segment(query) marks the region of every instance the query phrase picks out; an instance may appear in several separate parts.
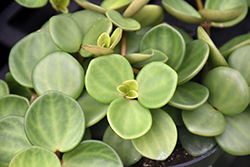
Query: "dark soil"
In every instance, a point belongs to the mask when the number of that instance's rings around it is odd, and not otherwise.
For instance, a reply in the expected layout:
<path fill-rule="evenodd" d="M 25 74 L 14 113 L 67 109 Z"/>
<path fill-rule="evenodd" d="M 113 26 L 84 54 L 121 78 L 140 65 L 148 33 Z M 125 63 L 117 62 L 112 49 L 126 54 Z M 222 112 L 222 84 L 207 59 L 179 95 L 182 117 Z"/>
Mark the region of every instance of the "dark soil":
<path fill-rule="evenodd" d="M 194 157 L 188 154 L 185 150 L 181 145 L 182 144 L 178 143 L 177 144 L 174 150 L 170 156 L 164 161 L 158 161 L 149 159 L 144 157 L 138 162 L 134 165 L 132 166 L 137 167 L 166 167 L 175 165 L 180 164 L 186 162 L 187 162 L 196 158 L 198 157 Z"/>

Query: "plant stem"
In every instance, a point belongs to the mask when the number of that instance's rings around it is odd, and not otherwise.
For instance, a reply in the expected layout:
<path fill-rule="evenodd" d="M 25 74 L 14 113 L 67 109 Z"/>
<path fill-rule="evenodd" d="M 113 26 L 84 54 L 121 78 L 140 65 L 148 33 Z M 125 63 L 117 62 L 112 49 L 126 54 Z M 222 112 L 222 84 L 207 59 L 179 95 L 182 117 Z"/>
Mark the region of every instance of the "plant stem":
<path fill-rule="evenodd" d="M 121 54 L 122 56 L 126 55 L 126 33 L 124 32 L 122 36 L 121 45 Z"/>
<path fill-rule="evenodd" d="M 201 0 L 196 0 L 196 3 L 199 10 L 202 9 L 203 9 L 203 4 Z"/>
<path fill-rule="evenodd" d="M 204 22 L 200 24 L 209 36 L 210 36 L 210 34 L 211 22 L 204 21 Z M 202 0 L 196 0 L 196 2 L 198 9 L 199 10 L 204 8 L 203 5 Z"/>

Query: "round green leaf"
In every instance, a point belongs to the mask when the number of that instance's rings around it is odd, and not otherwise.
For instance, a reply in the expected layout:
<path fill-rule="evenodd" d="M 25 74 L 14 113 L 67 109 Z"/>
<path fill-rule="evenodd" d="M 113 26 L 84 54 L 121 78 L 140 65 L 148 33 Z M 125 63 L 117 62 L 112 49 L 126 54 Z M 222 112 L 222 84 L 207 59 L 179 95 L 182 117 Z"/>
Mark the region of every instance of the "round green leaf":
<path fill-rule="evenodd" d="M 152 117 L 148 109 L 141 106 L 139 102 L 136 100 L 131 100 L 125 99 L 122 97 L 116 99 L 112 101 L 108 109 L 107 114 L 108 121 L 111 127 L 115 132 L 118 135 L 124 139 L 132 139 L 137 138 L 147 133 L 151 126 L 152 122 Z"/>
<path fill-rule="evenodd" d="M 103 142 L 95 140 L 87 140 L 82 142 L 73 150 L 64 154 L 62 158 L 63 163 L 61 167 L 66 167 L 85 166 L 98 167 L 102 166 L 109 167 L 123 167 L 122 161 L 116 152 L 110 146 Z"/>
<path fill-rule="evenodd" d="M 182 110 L 171 106 L 167 104 L 168 105 L 163 106 L 161 109 L 168 113 L 171 117 L 176 125 L 179 126 L 183 125 L 182 116 L 181 117 Z"/>
<path fill-rule="evenodd" d="M 138 93 L 139 95 L 138 100 L 144 107 L 151 108 L 158 108 L 164 106 L 172 97 L 175 91 L 178 77 L 175 71 L 167 65 L 163 63 L 159 62 L 152 62 L 142 68 L 138 75 L 137 74 L 136 80 L 138 81 L 139 87 Z"/>
<path fill-rule="evenodd" d="M 32 72 L 34 67 L 39 60 L 49 53 L 56 50 L 59 50 L 55 45 L 50 36 L 49 32 L 45 30 L 40 30 L 42 31 L 34 32 L 28 35 L 15 44 L 13 48 L 11 50 L 9 57 L 9 65 L 10 71 L 13 76 L 14 79 L 20 84 L 24 86 L 29 88 L 33 88 L 31 76 L 32 76 Z"/>
<path fill-rule="evenodd" d="M 210 71 L 205 78 L 204 83 L 205 86 L 209 89 L 210 95 L 208 99 L 208 100 L 212 105 L 212 106 L 216 108 L 224 114 L 229 115 L 236 115 L 240 113 L 248 106 L 250 98 L 249 89 L 249 87 L 246 81 L 243 77 L 237 70 L 227 67 L 217 67 Z"/>
<path fill-rule="evenodd" d="M 183 62 L 181 66 L 177 71 L 178 77 L 178 85 L 180 85 L 190 80 L 199 73 L 204 66 L 209 56 L 209 51 L 210 53 L 209 46 L 203 41 L 199 40 L 195 40 L 191 42 L 189 42 L 186 46 L 186 51 L 185 56 Z"/>
<path fill-rule="evenodd" d="M 230 56 L 228 60 L 229 66 L 235 69 L 241 73 L 246 80 L 248 84 L 249 86 L 250 84 L 250 72 L 249 74 L 250 69 L 249 65 L 250 61 L 250 55 L 249 57 L 250 49 L 250 45 L 247 45 L 235 50 Z"/>
<path fill-rule="evenodd" d="M 116 54 L 111 54 L 113 55 L 110 55 L 99 57 L 92 59 L 86 72 L 86 80 L 85 78 L 86 89 L 91 96 L 97 100 L 103 103 L 111 103 L 114 99 L 118 97 L 122 97 L 122 95 L 116 90 L 117 86 L 121 85 L 124 81 L 129 80 L 134 78 L 133 70 L 132 69 L 129 63 L 125 58 L 120 55 Z"/>
<path fill-rule="evenodd" d="M 199 23 L 203 22 L 204 19 L 203 19 L 195 8 L 190 5 L 185 1 L 181 0 L 163 0 L 162 2 L 163 6 L 167 11 L 169 13 L 179 19 L 185 22 L 192 23 Z"/>
<path fill-rule="evenodd" d="M 156 26 L 149 30 L 143 37 L 140 44 L 140 51 L 143 51 L 150 48 L 154 49 L 159 50 L 165 54 L 169 57 L 167 64 L 171 66 L 174 70 L 177 70 L 180 66 L 184 58 L 185 50 L 185 42 L 183 38 L 179 32 L 169 25 L 165 23 Z"/>
<path fill-rule="evenodd" d="M 153 123 L 151 128 L 148 133 L 147 133 L 141 137 L 136 139 L 133 139 L 132 142 L 137 151 L 142 155 L 148 158 L 156 160 L 164 160 L 171 154 L 175 147 L 177 142 L 177 130 L 175 125 L 173 121 L 169 115 L 161 109 L 156 109 L 158 110 L 152 110 L 151 112 L 153 119 Z"/>
<path fill-rule="evenodd" d="M 49 21 L 49 28 L 50 34 L 55 44 L 62 50 L 70 53 L 77 52 L 80 48 L 80 47 L 82 40 L 82 35 L 80 27 L 78 25 L 75 20 L 70 17 L 63 15 L 56 15 L 58 16 L 53 16 Z"/>
<path fill-rule="evenodd" d="M 115 0 L 105 0 L 101 3 L 101 7 L 102 7 L 106 9 L 111 9 L 115 10 L 120 11 L 128 6 L 132 1 L 133 0 L 117 0 L 119 1 Z"/>
<path fill-rule="evenodd" d="M 49 90 L 56 90 L 66 94 L 76 99 L 81 93 L 83 89 L 84 85 L 84 71 L 80 64 L 69 54 L 61 51 L 56 51 L 51 53 L 46 56 L 40 61 L 37 64 L 34 68 L 32 75 L 32 80 L 34 87 L 35 90 L 38 95 L 40 95 Z"/>
<path fill-rule="evenodd" d="M 141 27 L 140 23 L 135 20 L 136 19 L 128 18 L 123 18 L 121 14 L 118 12 L 114 10 L 107 10 L 106 13 L 106 15 L 113 23 L 115 25 L 126 31 L 135 31 L 140 29 Z"/>
<path fill-rule="evenodd" d="M 25 134 L 23 127 L 23 123 L 24 119 L 23 117 L 15 116 L 9 116 L 0 120 L 0 146 L 1 144 L 0 151 L 0 166 L 3 167 L 7 167 L 9 163 L 16 153 L 27 147 L 31 146 Z"/>
<path fill-rule="evenodd" d="M 117 152 L 123 163 L 123 164 L 128 166 L 132 165 L 141 159 L 142 155 L 139 154 L 135 149 L 133 145 L 131 140 L 127 140 L 123 139 L 116 134 L 110 127 L 108 127 L 105 132 L 103 136 L 103 141 L 109 145 Z"/>
<path fill-rule="evenodd" d="M 87 9 L 99 12 L 100 13 L 105 14 L 106 10 L 106 9 L 100 6 L 87 1 L 88 0 L 75 0 L 76 3 L 86 9 Z"/>
<path fill-rule="evenodd" d="M 192 36 L 182 29 L 178 27 L 174 27 L 182 36 L 186 44 L 192 41 L 193 41 L 193 40 Z"/>
<path fill-rule="evenodd" d="M 26 114 L 24 123 L 25 127 L 25 131 L 30 142 L 34 145 L 40 146 L 48 149 L 54 152 L 58 151 L 62 152 L 66 152 L 72 149 L 78 145 L 82 138 L 85 130 L 85 118 L 81 106 L 73 99 L 66 95 L 59 92 L 53 91 L 49 91 L 44 94 L 36 99 L 32 104 Z"/>
<path fill-rule="evenodd" d="M 56 155 L 52 152 L 44 148 L 36 146 L 32 146 L 23 150 L 17 154 L 15 156 L 11 161 L 9 165 L 9 167 L 35 167 L 33 166 L 40 167 L 61 167 L 61 165 L 60 161 Z"/>
<path fill-rule="evenodd" d="M 9 88 L 6 82 L 5 81 L 0 79 L 0 97 L 5 95 L 9 94 Z"/>
<path fill-rule="evenodd" d="M 200 106 L 206 102 L 209 96 L 209 93 L 208 89 L 204 86 L 200 84 L 195 82 L 189 81 L 182 85 L 177 86 L 177 88 L 173 96 L 169 102 L 168 104 L 174 107 L 187 110 L 191 110 L 196 108 Z"/>
<path fill-rule="evenodd" d="M 39 8 L 45 6 L 48 1 L 49 0 L 15 0 L 17 3 L 25 7 L 30 8 Z"/>
<path fill-rule="evenodd" d="M 179 142 L 180 140 L 181 144 L 183 147 L 190 155 L 195 156 L 199 156 L 203 155 L 212 149 L 216 146 L 216 142 L 214 138 L 212 137 L 207 137 L 196 135 L 192 133 L 191 133 L 183 126 L 178 128 Z"/>
<path fill-rule="evenodd" d="M 222 134 L 215 137 L 216 141 L 221 148 L 225 151 L 233 155 L 240 156 L 245 155 L 249 155 L 250 153 L 250 146 L 249 148 L 250 142 L 250 121 L 249 123 L 250 117 L 250 108 L 248 107 L 245 111 L 237 115 L 233 116 L 225 116 L 226 122 L 226 126 L 225 130 Z"/>
<path fill-rule="evenodd" d="M 214 109 L 210 104 L 206 103 L 203 104 L 203 105 L 193 110 L 183 110 L 182 113 L 182 117 L 185 124 L 188 130 L 193 133 L 198 135 L 205 136 L 215 136 L 220 134 L 224 131 L 225 127 L 226 124 L 225 119 L 222 113 Z"/>
<path fill-rule="evenodd" d="M 213 42 L 205 31 L 201 26 L 199 26 L 197 32 L 198 30 L 198 39 L 202 40 L 208 44 L 210 49 L 210 55 L 208 60 L 211 65 L 215 67 L 220 66 L 228 66 L 227 62 L 226 61 Z"/>
<path fill-rule="evenodd" d="M 29 101 L 25 98 L 21 96 L 17 95 L 9 94 L 11 95 L 7 95 L 0 97 L 0 119 L 5 118 L 3 117 L 9 116 L 11 115 L 24 117 L 28 108 L 29 108 Z"/>
<path fill-rule="evenodd" d="M 136 53 L 126 54 L 124 57 L 132 64 L 140 63 L 141 62 L 145 61 L 149 59 L 153 56 L 154 56 L 154 51 L 153 49 L 149 49 L 147 50 L 146 50 L 141 53 Z"/>
<path fill-rule="evenodd" d="M 106 116 L 106 113 L 109 105 L 107 104 L 101 103 L 93 98 L 84 90 L 80 96 L 77 100 L 80 105 L 82 108 L 84 113 L 86 125 L 86 127 L 89 127 L 95 124 L 101 120 L 102 118 Z"/>

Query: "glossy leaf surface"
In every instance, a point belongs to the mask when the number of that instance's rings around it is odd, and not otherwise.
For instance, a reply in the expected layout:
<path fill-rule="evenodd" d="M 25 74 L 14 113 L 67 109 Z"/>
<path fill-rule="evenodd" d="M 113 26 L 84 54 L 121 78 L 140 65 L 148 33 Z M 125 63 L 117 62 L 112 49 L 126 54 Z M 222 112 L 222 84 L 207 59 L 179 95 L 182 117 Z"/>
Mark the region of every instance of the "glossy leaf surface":
<path fill-rule="evenodd" d="M 109 127 L 108 127 L 105 132 L 103 136 L 103 141 L 112 147 L 118 154 L 122 161 L 124 165 L 128 165 L 126 166 L 132 165 L 141 159 L 142 155 L 139 154 L 135 149 L 133 145 L 131 140 L 125 140 L 120 137 Z"/>
<path fill-rule="evenodd" d="M 70 17 L 62 15 L 58 15 L 51 18 L 50 19 L 49 24 L 49 28 L 50 34 L 55 44 L 62 50 L 66 52 L 72 53 L 77 52 L 80 48 L 80 47 L 82 40 L 82 35 L 80 27 L 78 25 L 75 20 Z"/>
<path fill-rule="evenodd" d="M 47 0 L 16 0 L 17 3 L 25 7 L 30 8 L 37 8 L 42 7 L 49 1 Z"/>
<path fill-rule="evenodd" d="M 96 58 L 91 60 L 88 70 L 86 72 L 86 77 L 85 81 L 86 87 L 87 92 L 94 98 L 99 101 L 103 103 L 111 103 L 114 99 L 118 97 L 122 97 L 122 95 L 118 92 L 116 88 L 125 81 L 128 80 L 135 78 L 131 67 L 129 63 L 125 58 L 120 55 L 116 54 L 111 54 L 113 55 L 109 55 Z"/>
<path fill-rule="evenodd" d="M 169 57 L 167 64 L 171 66 L 174 70 L 177 70 L 180 66 L 184 58 L 185 50 L 185 43 L 183 38 L 180 33 L 169 25 L 165 23 L 156 26 L 149 30 L 143 37 L 140 44 L 140 51 L 143 51 L 150 48 L 154 49 L 159 50 L 165 54 Z"/>
<path fill-rule="evenodd" d="M 9 94 L 9 88 L 6 82 L 5 81 L 0 79 L 0 97 L 5 95 Z"/>
<path fill-rule="evenodd" d="M 5 118 L 3 117 L 9 116 L 11 115 L 24 117 L 26 112 L 29 107 L 29 101 L 25 98 L 21 96 L 10 94 L 11 95 L 7 95 L 0 97 L 0 119 Z"/>
<path fill-rule="evenodd" d="M 241 156 L 250 154 L 250 149 L 249 144 L 250 146 L 250 139 L 249 141 L 250 135 L 250 128 L 249 130 L 250 122 L 249 123 L 250 115 L 250 110 L 249 106 L 246 110 L 239 114 L 234 116 L 225 116 L 226 122 L 226 127 L 224 132 L 220 135 L 215 137 L 216 141 L 221 148 L 225 151 L 233 155 Z"/>
<path fill-rule="evenodd" d="M 0 120 L 0 146 L 1 144 L 0 151 L 0 166 L 3 167 L 7 167 L 9 163 L 16 153 L 27 147 L 31 146 L 26 136 L 24 131 L 23 124 L 24 119 L 23 117 L 15 116 L 9 116 Z"/>
<path fill-rule="evenodd" d="M 117 153 L 109 146 L 105 143 L 100 141 L 91 140 L 87 140 L 82 142 L 73 150 L 64 154 L 62 158 L 63 163 L 61 167 L 66 167 L 85 166 L 98 167 L 102 166 L 113 167 L 123 167 L 122 161 L 120 159 Z"/>
<path fill-rule="evenodd" d="M 224 131 L 226 123 L 223 114 L 219 111 L 215 110 L 210 104 L 206 103 L 205 103 L 201 106 L 193 110 L 183 110 L 182 113 L 182 117 L 185 124 L 188 130 L 193 133 L 202 136 L 216 136 L 220 134 Z"/>
<path fill-rule="evenodd" d="M 234 69 L 227 67 L 217 67 L 210 71 L 207 75 L 204 81 L 204 85 L 209 89 L 210 95 L 208 99 L 208 100 L 212 105 L 212 106 L 216 108 L 224 114 L 227 115 L 236 115 L 240 113 L 248 106 L 250 97 L 249 92 L 249 87 L 246 81 L 240 73 Z"/>
<path fill-rule="evenodd" d="M 33 166 L 40 167 L 61 167 L 61 165 L 60 161 L 56 155 L 52 152 L 48 150 L 41 147 L 36 146 L 32 146 L 23 150 L 17 154 L 15 156 L 11 161 L 9 165 L 9 167 L 35 167 Z"/>
<path fill-rule="evenodd" d="M 81 106 L 73 99 L 66 95 L 59 92 L 53 91 L 49 91 L 36 99 L 32 104 L 26 114 L 24 123 L 25 130 L 28 138 L 32 144 L 46 148 L 54 152 L 58 151 L 62 152 L 66 152 L 71 150 L 79 144 L 83 136 L 85 129 L 85 118 Z"/>
<path fill-rule="evenodd" d="M 56 51 L 51 53 L 46 56 L 40 61 L 36 65 L 33 71 L 32 76 L 32 83 L 33 81 L 34 88 L 37 94 L 40 95 L 49 90 L 56 90 L 66 94 L 76 99 L 81 93 L 83 89 L 84 85 L 84 73 L 83 69 L 76 59 L 75 59 L 69 54 L 65 52 L 60 51 Z"/>
<path fill-rule="evenodd" d="M 195 82 L 189 81 L 182 85 L 177 86 L 176 90 L 173 96 L 169 102 L 168 104 L 174 107 L 187 110 L 191 110 L 196 108 L 200 106 L 206 102 L 209 96 L 209 90 L 204 86 L 200 84 Z"/>
<path fill-rule="evenodd" d="M 140 104 L 137 100 L 131 100 L 125 99 L 122 97 L 116 99 L 112 101 L 108 109 L 107 115 L 108 121 L 111 127 L 115 132 L 117 134 L 124 139 L 132 139 L 137 138 L 143 135 L 148 132 L 152 124 L 152 117 L 150 113 L 149 109 L 145 108 L 142 106 Z"/>
<path fill-rule="evenodd" d="M 49 32 L 44 30 L 40 30 L 42 31 L 34 32 L 32 33 L 23 38 L 18 42 L 17 42 L 11 50 L 9 57 L 9 67 L 14 79 L 19 83 L 24 86 L 29 88 L 33 88 L 31 76 L 34 67 L 38 61 L 49 53 L 56 50 L 59 50 L 55 45 L 50 36 Z"/>
<path fill-rule="evenodd" d="M 189 32 L 187 32 L 182 29 L 178 27 L 174 27 L 182 36 L 186 44 L 194 40 L 192 37 L 193 36 L 187 33 Z"/>
<path fill-rule="evenodd" d="M 186 45 L 186 51 L 185 56 L 183 62 L 181 66 L 177 71 L 178 77 L 178 85 L 180 85 L 188 81 L 198 74 L 200 71 L 204 66 L 209 56 L 209 51 L 210 53 L 209 47 L 204 41 L 198 40 L 194 40 Z"/>
<path fill-rule="evenodd" d="M 152 110 L 151 112 L 153 119 L 153 123 L 151 128 L 148 133 L 139 138 L 135 139 L 132 140 L 134 146 L 139 153 L 144 156 L 151 159 L 158 160 L 164 160 L 171 154 L 174 149 L 176 145 L 177 139 L 177 130 L 175 125 L 173 121 L 169 115 L 161 109 L 156 109 L 158 110 Z"/>
<path fill-rule="evenodd" d="M 175 91 L 177 83 L 177 77 L 178 77 L 175 71 L 167 65 L 163 63 L 159 62 L 153 62 L 143 67 L 137 76 L 136 79 L 138 82 L 139 86 L 138 95 L 139 93 L 138 101 L 144 106 L 148 108 L 158 108 L 164 106 L 172 97 Z"/>

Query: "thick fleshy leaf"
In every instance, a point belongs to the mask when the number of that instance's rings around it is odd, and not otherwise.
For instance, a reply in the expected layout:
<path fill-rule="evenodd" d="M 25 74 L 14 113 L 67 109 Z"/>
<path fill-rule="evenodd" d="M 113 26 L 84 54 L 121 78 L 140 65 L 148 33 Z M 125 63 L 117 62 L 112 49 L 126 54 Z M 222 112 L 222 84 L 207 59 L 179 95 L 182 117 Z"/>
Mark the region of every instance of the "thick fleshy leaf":
<path fill-rule="evenodd" d="M 138 1 L 133 1 L 126 9 L 123 14 L 123 17 L 130 18 L 146 5 L 150 0 L 142 0 Z"/>
<path fill-rule="evenodd" d="M 100 47 L 104 47 L 109 48 L 111 43 L 111 39 L 108 33 L 104 32 L 105 33 L 102 33 L 99 37 L 97 41 L 97 45 Z"/>
<path fill-rule="evenodd" d="M 128 54 L 124 56 L 131 64 L 134 64 L 139 63 L 145 61 L 149 59 L 153 56 L 154 56 L 154 51 L 153 49 L 149 49 L 147 50 L 146 50 L 141 53 L 134 53 Z"/>
<path fill-rule="evenodd" d="M 102 118 L 106 116 L 106 113 L 108 108 L 108 104 L 101 103 L 93 98 L 84 90 L 80 96 L 77 100 L 81 107 L 82 107 L 84 114 L 85 117 L 86 127 L 89 127 L 95 124 L 101 120 Z"/>
<path fill-rule="evenodd" d="M 179 126 L 183 125 L 182 116 L 181 117 L 182 110 L 171 106 L 167 104 L 168 105 L 163 106 L 161 109 L 168 113 L 171 117 L 176 125 Z"/>
<path fill-rule="evenodd" d="M 199 156 L 203 155 L 212 149 L 216 146 L 216 142 L 213 137 L 207 137 L 196 135 L 192 133 L 191 133 L 183 126 L 181 127 L 179 127 L 178 130 L 179 139 L 183 147 L 190 155 L 195 156 Z"/>
<path fill-rule="evenodd" d="M 185 42 L 183 38 L 179 32 L 169 25 L 165 23 L 156 26 L 149 30 L 143 37 L 140 44 L 140 51 L 143 51 L 150 48 L 154 49 L 159 50 L 165 54 L 169 57 L 167 64 L 171 66 L 174 70 L 177 70 L 180 66 L 184 58 L 185 50 Z"/>
<path fill-rule="evenodd" d="M 56 90 L 66 94 L 76 99 L 81 93 L 83 89 L 84 85 L 84 71 L 80 64 L 69 54 L 61 51 L 56 51 L 51 53 L 46 56 L 40 61 L 36 65 L 34 68 L 32 75 L 32 80 L 34 87 L 35 90 L 38 95 L 40 95 L 49 90 Z"/>
<path fill-rule="evenodd" d="M 194 40 L 191 36 L 191 35 L 187 33 L 187 32 L 182 29 L 178 27 L 174 27 L 182 36 L 186 44 L 188 44 L 190 42 Z"/>
<path fill-rule="evenodd" d="M 244 155 L 249 155 L 250 153 L 250 146 L 249 148 L 250 142 L 250 121 L 249 123 L 250 117 L 250 108 L 248 107 L 245 111 L 237 115 L 233 116 L 225 116 L 226 122 L 226 126 L 225 130 L 222 134 L 215 137 L 216 141 L 221 148 L 225 151 L 233 155 L 241 156 Z"/>
<path fill-rule="evenodd" d="M 104 47 L 97 46 L 93 45 L 83 45 L 80 47 L 89 53 L 93 54 L 97 56 L 99 56 L 111 54 L 113 53 L 113 49 L 108 48 Z"/>
<path fill-rule="evenodd" d="M 93 11 L 97 11 L 97 12 L 105 14 L 106 10 L 106 9 L 100 6 L 87 1 L 88 0 L 75 0 L 76 3 L 86 9 L 93 10 Z"/>
<path fill-rule="evenodd" d="M 141 27 L 140 23 L 135 20 L 136 19 L 128 18 L 123 18 L 121 14 L 118 12 L 114 10 L 107 10 L 106 13 L 106 15 L 113 23 L 115 25 L 126 31 L 135 31 L 140 29 Z"/>
<path fill-rule="evenodd" d="M 109 9 L 118 10 L 116 11 L 121 11 L 129 5 L 132 1 L 133 0 L 105 0 L 101 3 L 101 7 L 102 7 L 108 10 Z"/>
<path fill-rule="evenodd" d="M 139 154 L 135 149 L 133 145 L 131 140 L 127 140 L 123 139 L 116 134 L 110 127 L 108 127 L 105 132 L 103 136 L 103 141 L 112 147 L 118 154 L 122 161 L 124 165 L 128 165 L 126 166 L 132 165 L 141 159 L 142 155 Z"/>
<path fill-rule="evenodd" d="M 15 44 L 12 48 L 9 57 L 9 67 L 14 79 L 20 84 L 24 86 L 29 88 L 33 88 L 31 76 L 34 67 L 38 61 L 49 53 L 56 50 L 59 50 L 55 45 L 50 36 L 49 32 L 45 30 L 40 30 L 42 31 L 34 32 L 28 35 Z"/>
<path fill-rule="evenodd" d="M 60 11 L 64 13 L 68 13 L 68 9 L 67 6 L 69 5 L 70 1 L 71 0 L 49 0 L 49 1 L 54 9 L 57 11 Z"/>
<path fill-rule="evenodd" d="M 111 33 L 112 29 L 113 26 L 111 21 L 105 17 L 100 17 L 102 18 L 97 19 L 88 30 L 84 36 L 83 39 L 82 44 L 85 45 L 97 45 L 97 41 L 100 35 L 105 32 L 109 34 Z M 91 57 L 92 55 L 93 54 L 83 49 L 82 50 L 81 48 L 80 53 L 83 57 Z"/>
<path fill-rule="evenodd" d="M 0 119 L 4 118 L 4 117 L 12 115 L 15 116 L 19 116 L 24 117 L 28 108 L 29 108 L 29 101 L 25 98 L 21 96 L 10 94 L 11 95 L 7 95 L 0 97 Z"/>
<path fill-rule="evenodd" d="M 220 66 L 228 66 L 227 62 L 226 61 L 213 42 L 205 31 L 201 26 L 199 26 L 197 31 L 198 35 L 198 39 L 202 40 L 208 44 L 210 49 L 210 54 L 209 59 L 208 59 L 211 65 L 215 67 Z"/>
<path fill-rule="evenodd" d="M 235 37 L 229 41 L 224 44 L 224 45 L 219 48 L 219 50 L 225 58 L 228 58 L 231 53 L 235 50 L 243 46 L 250 44 L 250 33 L 249 33 L 247 34 L 246 34 Z"/>
<path fill-rule="evenodd" d="M 80 48 L 80 47 L 82 40 L 82 35 L 81 30 L 76 21 L 70 17 L 62 15 L 56 15 L 58 16 L 53 16 L 49 21 L 49 28 L 50 34 L 54 42 L 61 50 L 71 53 L 77 52 Z"/>
<path fill-rule="evenodd" d="M 248 84 L 249 86 L 250 84 L 250 72 L 249 74 L 250 69 L 249 65 L 250 61 L 250 55 L 249 57 L 250 49 L 250 45 L 245 45 L 247 46 L 244 46 L 235 50 L 230 56 L 228 60 L 229 66 L 235 69 L 241 73 L 246 80 Z"/>
<path fill-rule="evenodd" d="M 30 8 L 39 8 L 44 6 L 49 1 L 47 0 L 15 0 L 17 3 L 25 7 Z"/>
<path fill-rule="evenodd" d="M 181 0 L 163 0 L 162 2 L 163 6 L 167 11 L 169 13 L 179 19 L 185 22 L 192 23 L 199 23 L 203 22 L 204 19 L 203 19 L 195 8 L 190 5 L 185 1 Z"/>
<path fill-rule="evenodd" d="M 185 124 L 185 125 L 189 131 L 195 134 L 203 136 L 216 136 L 220 134 L 224 131 L 225 127 L 226 124 L 225 119 L 222 113 L 214 109 L 210 104 L 206 103 L 203 104 L 203 105 L 193 110 L 183 110 L 182 113 L 182 118 Z"/>
<path fill-rule="evenodd" d="M 178 77 L 178 85 L 180 85 L 190 80 L 200 72 L 200 71 L 204 66 L 209 56 L 209 51 L 210 53 L 209 46 L 203 41 L 199 40 L 195 40 L 191 42 L 189 42 L 186 46 L 186 51 L 185 56 L 183 62 L 181 66 L 177 71 Z"/>
<path fill-rule="evenodd" d="M 142 28 L 143 27 L 151 26 L 156 26 L 158 24 L 162 23 L 164 16 L 164 11 L 162 7 L 158 5 L 150 4 L 151 5 L 146 5 L 135 14 L 132 18 L 133 18 L 139 22 Z"/>
<path fill-rule="evenodd" d="M 120 41 L 122 37 L 122 32 L 123 32 L 121 28 L 120 29 L 119 27 L 115 29 L 111 36 L 111 44 L 110 48 L 112 49 L 116 48 L 115 47 Z"/>
<path fill-rule="evenodd" d="M 0 146 L 1 144 L 0 151 L 0 166 L 3 167 L 7 167 L 9 163 L 16 153 L 27 147 L 31 146 L 25 134 L 23 127 L 23 123 L 24 119 L 23 117 L 15 116 L 9 116 L 0 120 Z"/>
<path fill-rule="evenodd" d="M 142 106 L 140 104 L 137 100 L 129 100 L 122 97 L 116 99 L 112 101 L 108 109 L 107 115 L 108 121 L 111 127 L 115 132 L 118 135 L 124 139 L 134 139 L 139 137 L 142 136 L 148 132 L 151 127 L 152 123 L 152 117 L 150 113 L 149 109 L 145 108 Z"/>
<path fill-rule="evenodd" d="M 103 103 L 111 103 L 114 99 L 118 97 L 122 97 L 122 95 L 116 90 L 117 86 L 121 85 L 124 81 L 129 80 L 134 78 L 133 70 L 132 69 L 129 63 L 125 58 L 120 55 L 116 54 L 111 54 L 113 55 L 110 55 L 99 57 L 92 59 L 86 72 L 86 80 L 85 78 L 86 89 L 91 96 L 97 100 Z"/>
<path fill-rule="evenodd" d="M 66 167 L 85 166 L 98 167 L 102 166 L 111 167 L 123 167 L 122 161 L 116 152 L 110 146 L 103 142 L 95 140 L 87 140 L 82 142 L 73 150 L 64 154 L 62 158 L 63 163 L 61 167 Z"/>
<path fill-rule="evenodd" d="M 9 88 L 6 82 L 5 81 L 0 79 L 0 97 L 6 95 L 10 94 L 9 93 Z"/>
<path fill-rule="evenodd" d="M 158 108 L 164 106 L 172 97 L 175 91 L 177 83 L 178 77 L 175 71 L 167 65 L 163 63 L 159 62 L 152 62 L 142 68 L 138 75 L 137 75 L 136 79 L 138 82 L 139 86 L 138 95 L 139 93 L 138 101 L 144 106 L 148 108 Z"/>
<path fill-rule="evenodd" d="M 200 84 L 195 82 L 189 81 L 182 85 L 177 86 L 176 90 L 172 98 L 171 99 L 168 104 L 174 107 L 187 110 L 191 110 L 196 108 L 200 106 L 206 102 L 209 96 L 209 92 L 207 88 L 204 86 Z"/>
<path fill-rule="evenodd" d="M 226 115 L 236 115 L 242 112 L 248 105 L 250 100 L 249 87 L 246 81 L 243 77 L 237 70 L 227 67 L 218 67 L 213 69 L 209 72 L 205 78 L 204 83 L 205 86 L 209 89 L 210 95 L 208 99 L 209 103 L 211 103 L 213 107 L 217 108 L 221 112 Z"/>
<path fill-rule="evenodd" d="M 26 114 L 25 119 L 24 126 L 26 134 L 28 138 L 32 144 L 46 148 L 54 152 L 58 151 L 62 152 L 66 152 L 71 150 L 79 144 L 83 136 L 85 129 L 85 118 L 81 106 L 75 100 L 68 96 L 59 92 L 53 91 L 49 91 L 44 94 L 36 99 L 32 104 Z"/>
<path fill-rule="evenodd" d="M 148 158 L 156 160 L 164 160 L 171 154 L 175 147 L 177 142 L 177 130 L 175 125 L 173 121 L 169 115 L 161 109 L 156 109 L 158 110 L 152 110 L 151 112 L 153 119 L 153 123 L 151 128 L 148 133 L 141 137 L 136 139 L 133 139 L 132 142 L 137 151 L 142 155 Z"/>
<path fill-rule="evenodd" d="M 33 166 L 40 167 L 61 167 L 61 165 L 60 161 L 56 155 L 52 152 L 44 148 L 36 146 L 31 146 L 21 151 L 17 154 L 15 156 L 11 161 L 9 165 L 9 167 L 35 167 Z"/>

